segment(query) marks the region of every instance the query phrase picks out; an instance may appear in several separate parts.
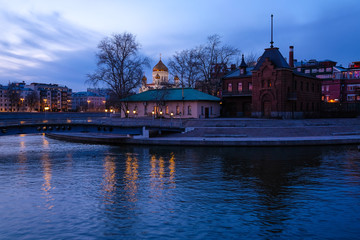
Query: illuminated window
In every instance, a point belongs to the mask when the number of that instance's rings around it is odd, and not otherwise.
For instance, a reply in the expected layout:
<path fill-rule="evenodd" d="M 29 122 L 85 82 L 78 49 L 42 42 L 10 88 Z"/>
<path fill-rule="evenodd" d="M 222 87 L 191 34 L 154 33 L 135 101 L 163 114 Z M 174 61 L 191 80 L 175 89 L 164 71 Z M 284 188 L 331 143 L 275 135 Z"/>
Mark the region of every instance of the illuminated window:
<path fill-rule="evenodd" d="M 252 91 L 252 83 L 249 83 L 248 85 L 249 91 Z"/>
<path fill-rule="evenodd" d="M 165 114 L 169 114 L 169 107 L 167 105 L 165 109 Z"/>
<path fill-rule="evenodd" d="M 238 92 L 242 92 L 243 88 L 242 90 L 242 83 L 240 81 L 238 84 Z"/>
<path fill-rule="evenodd" d="M 330 68 L 326 68 L 326 72 L 331 72 L 332 70 L 331 66 Z"/>
<path fill-rule="evenodd" d="M 180 107 L 178 106 L 176 106 L 176 114 L 179 115 L 180 115 Z"/>
<path fill-rule="evenodd" d="M 228 83 L 228 87 L 227 88 L 228 92 L 232 92 L 232 83 Z"/>

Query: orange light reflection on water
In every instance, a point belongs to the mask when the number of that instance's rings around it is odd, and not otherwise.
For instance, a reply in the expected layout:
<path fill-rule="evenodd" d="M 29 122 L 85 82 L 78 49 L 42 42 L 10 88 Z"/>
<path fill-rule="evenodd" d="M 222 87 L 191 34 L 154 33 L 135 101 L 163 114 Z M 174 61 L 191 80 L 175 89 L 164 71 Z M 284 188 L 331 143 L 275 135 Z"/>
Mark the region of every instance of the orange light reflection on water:
<path fill-rule="evenodd" d="M 127 193 L 127 197 L 130 202 L 135 202 L 138 200 L 137 197 L 138 184 L 137 180 L 139 175 L 138 170 L 139 165 L 138 164 L 138 159 L 134 156 L 133 156 L 129 154 L 127 156 L 126 163 L 126 167 L 124 176 L 125 184 L 125 189 Z"/>
<path fill-rule="evenodd" d="M 106 156 L 104 160 L 104 164 L 103 165 L 104 169 L 103 180 L 102 187 L 103 185 L 103 191 L 105 203 L 113 203 L 112 197 L 115 195 L 116 191 L 116 165 L 114 159 L 114 157 L 108 156 Z"/>

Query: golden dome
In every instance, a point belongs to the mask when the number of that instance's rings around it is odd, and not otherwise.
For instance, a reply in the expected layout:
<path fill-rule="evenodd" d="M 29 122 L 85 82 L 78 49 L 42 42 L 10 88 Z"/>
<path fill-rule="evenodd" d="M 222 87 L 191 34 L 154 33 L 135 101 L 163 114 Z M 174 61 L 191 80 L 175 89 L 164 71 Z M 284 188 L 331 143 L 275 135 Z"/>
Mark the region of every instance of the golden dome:
<path fill-rule="evenodd" d="M 174 80 L 179 80 L 179 77 L 176 75 L 175 74 Z"/>
<path fill-rule="evenodd" d="M 160 58 L 160 61 L 154 66 L 153 71 L 168 71 L 168 69 L 161 60 Z"/>
<path fill-rule="evenodd" d="M 147 80 L 146 76 L 143 76 L 142 80 L 144 81 Z"/>

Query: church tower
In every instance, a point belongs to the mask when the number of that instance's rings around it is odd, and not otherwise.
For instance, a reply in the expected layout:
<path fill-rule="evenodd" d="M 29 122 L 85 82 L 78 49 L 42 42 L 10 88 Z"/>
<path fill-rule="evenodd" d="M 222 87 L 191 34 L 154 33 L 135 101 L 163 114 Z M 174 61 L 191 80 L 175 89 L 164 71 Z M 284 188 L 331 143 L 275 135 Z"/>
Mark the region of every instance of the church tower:
<path fill-rule="evenodd" d="M 155 83 L 155 88 L 161 88 L 161 85 L 165 85 L 169 83 L 169 74 L 168 69 L 162 61 L 160 55 L 160 59 L 158 63 L 154 66 L 152 74 L 152 78 L 154 85 Z"/>

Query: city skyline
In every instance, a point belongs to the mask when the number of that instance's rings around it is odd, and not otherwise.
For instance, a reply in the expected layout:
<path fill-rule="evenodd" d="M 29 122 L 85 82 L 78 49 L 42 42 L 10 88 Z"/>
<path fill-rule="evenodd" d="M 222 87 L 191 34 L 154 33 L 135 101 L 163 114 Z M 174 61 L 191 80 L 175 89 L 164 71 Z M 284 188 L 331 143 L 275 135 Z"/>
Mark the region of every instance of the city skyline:
<path fill-rule="evenodd" d="M 0 44 L 0 85 L 15 81 L 55 83 L 67 86 L 75 91 L 81 91 L 91 86 L 85 84 L 87 74 L 95 70 L 96 64 L 95 54 L 100 40 L 114 33 L 130 32 L 137 36 L 137 40 L 142 46 L 141 52 L 152 60 L 151 65 L 155 65 L 161 53 L 165 63 L 177 51 L 194 47 L 206 42 L 207 35 L 220 34 L 223 42 L 240 49 L 243 54 L 254 54 L 261 57 L 264 49 L 270 46 L 270 15 L 274 13 L 274 46 L 279 47 L 284 56 L 287 56 L 289 45 L 295 46 L 295 57 L 298 61 L 313 59 L 321 60 L 330 59 L 346 66 L 353 61 L 359 61 L 360 46 L 356 44 L 360 39 L 360 34 L 352 29 L 358 20 L 357 13 L 360 7 L 355 0 L 346 0 L 339 4 L 334 1 L 306 1 L 291 3 L 284 1 L 258 1 L 250 3 L 243 1 L 198 1 L 194 2 L 184 1 L 180 4 L 163 1 L 136 1 L 129 3 L 125 1 L 53 1 L 49 2 L 41 0 L 24 2 L 16 1 L 0 1 L 2 7 L 0 11 L 1 29 L 3 34 Z"/>

